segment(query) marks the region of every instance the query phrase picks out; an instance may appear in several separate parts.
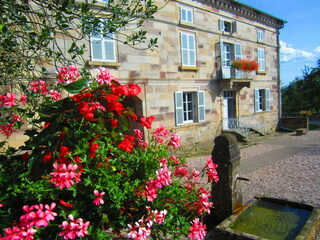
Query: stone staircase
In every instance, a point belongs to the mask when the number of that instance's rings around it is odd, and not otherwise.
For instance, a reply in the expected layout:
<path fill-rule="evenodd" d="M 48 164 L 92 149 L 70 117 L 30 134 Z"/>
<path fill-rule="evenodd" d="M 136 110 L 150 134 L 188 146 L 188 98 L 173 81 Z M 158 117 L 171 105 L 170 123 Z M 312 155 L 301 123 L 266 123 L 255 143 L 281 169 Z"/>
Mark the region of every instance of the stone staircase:
<path fill-rule="evenodd" d="M 260 136 L 264 136 L 265 135 L 265 131 L 264 122 L 261 120 L 253 116 L 241 116 L 238 118 L 233 118 L 223 119 L 221 124 L 223 133 L 231 133 L 235 135 L 240 143 L 241 141 L 246 142 L 251 141 Z"/>

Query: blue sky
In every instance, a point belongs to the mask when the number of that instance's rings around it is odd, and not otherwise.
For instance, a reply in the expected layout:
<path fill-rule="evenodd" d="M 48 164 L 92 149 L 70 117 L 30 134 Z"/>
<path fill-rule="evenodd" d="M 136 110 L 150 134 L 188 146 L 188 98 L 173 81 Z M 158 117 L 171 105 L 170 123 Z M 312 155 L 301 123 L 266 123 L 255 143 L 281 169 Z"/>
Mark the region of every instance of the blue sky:
<path fill-rule="evenodd" d="M 316 62 L 320 57 L 320 0 L 240 0 L 238 1 L 248 5 L 270 14 L 283 20 L 288 21 L 280 31 L 281 49 L 281 76 L 282 86 L 286 86 L 297 77 L 302 76 L 302 71 L 305 66 L 313 67 L 316 66 Z"/>

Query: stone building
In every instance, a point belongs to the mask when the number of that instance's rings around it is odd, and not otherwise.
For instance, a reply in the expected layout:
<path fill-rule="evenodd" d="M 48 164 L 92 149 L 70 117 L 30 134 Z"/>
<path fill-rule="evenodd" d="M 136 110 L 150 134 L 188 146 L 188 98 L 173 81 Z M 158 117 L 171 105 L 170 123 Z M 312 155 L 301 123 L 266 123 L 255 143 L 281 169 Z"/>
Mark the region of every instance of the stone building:
<path fill-rule="evenodd" d="M 145 26 L 149 36 L 158 38 L 158 47 L 154 50 L 138 50 L 125 45 L 100 34 L 92 36 L 85 42 L 88 46 L 85 56 L 93 70 L 99 67 L 109 68 L 114 75 L 124 83 L 133 82 L 140 85 L 142 91 L 138 97 L 127 104 L 135 108 L 139 115 L 150 116 L 155 116 L 154 128 L 163 125 L 181 135 L 184 141 L 191 144 L 211 140 L 222 131 L 241 129 L 249 125 L 253 127 L 258 125 L 266 133 L 276 130 L 280 112 L 279 39 L 279 31 L 283 26 L 285 21 L 234 0 L 171 0 L 154 15 L 154 19 L 148 21 Z M 231 62 L 236 59 L 256 60 L 259 64 L 259 70 L 249 75 L 233 68 Z M 67 40 L 60 36 L 61 44 L 68 44 Z M 165 1 L 157 1 L 161 5 Z M 147 136 L 151 132 L 145 132 Z"/>
<path fill-rule="evenodd" d="M 155 50 L 138 50 L 119 44 L 115 41 L 97 36 L 91 37 L 91 51 L 88 56 L 92 67 L 104 66 L 110 68 L 115 75 L 123 82 L 134 82 L 140 85 L 143 90 L 138 99 L 130 104 L 142 115 L 148 116 L 152 115 L 156 117 L 154 128 L 162 124 L 176 131 L 189 143 L 201 142 L 213 139 L 214 135 L 223 131 L 250 125 L 258 125 L 267 133 L 276 130 L 280 112 L 279 39 L 279 31 L 283 26 L 285 22 L 278 18 L 236 1 L 228 0 L 208 0 L 204 1 L 184 0 L 170 0 L 155 16 L 153 20 L 147 22 L 145 26 L 150 36 L 157 37 L 159 47 Z M 236 59 L 256 60 L 259 65 L 258 71 L 247 74 L 232 67 L 231 62 Z"/>

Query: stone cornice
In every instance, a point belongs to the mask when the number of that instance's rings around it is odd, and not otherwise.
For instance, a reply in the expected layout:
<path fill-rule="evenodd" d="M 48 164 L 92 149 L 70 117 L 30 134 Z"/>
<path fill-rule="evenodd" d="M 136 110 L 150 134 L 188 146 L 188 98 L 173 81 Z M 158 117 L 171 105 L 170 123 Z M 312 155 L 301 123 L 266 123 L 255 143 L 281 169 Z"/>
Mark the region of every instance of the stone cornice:
<path fill-rule="evenodd" d="M 206 2 L 218 9 L 220 9 L 228 11 L 240 16 L 259 22 L 278 29 L 282 28 L 284 25 L 285 21 L 271 15 L 259 10 L 249 6 L 237 1 L 231 0 L 207 0 L 203 1 Z"/>

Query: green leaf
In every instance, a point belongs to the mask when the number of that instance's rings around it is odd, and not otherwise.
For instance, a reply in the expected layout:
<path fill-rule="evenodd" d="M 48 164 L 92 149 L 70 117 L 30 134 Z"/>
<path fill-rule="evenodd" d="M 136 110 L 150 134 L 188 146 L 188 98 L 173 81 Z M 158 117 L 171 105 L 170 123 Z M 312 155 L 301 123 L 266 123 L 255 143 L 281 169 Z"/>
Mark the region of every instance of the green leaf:
<path fill-rule="evenodd" d="M 77 81 L 71 83 L 65 86 L 62 87 L 68 92 L 71 93 L 77 93 L 81 91 L 82 89 L 88 85 L 88 80 L 86 78 L 82 78 Z"/>

